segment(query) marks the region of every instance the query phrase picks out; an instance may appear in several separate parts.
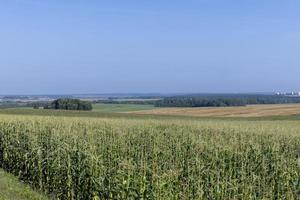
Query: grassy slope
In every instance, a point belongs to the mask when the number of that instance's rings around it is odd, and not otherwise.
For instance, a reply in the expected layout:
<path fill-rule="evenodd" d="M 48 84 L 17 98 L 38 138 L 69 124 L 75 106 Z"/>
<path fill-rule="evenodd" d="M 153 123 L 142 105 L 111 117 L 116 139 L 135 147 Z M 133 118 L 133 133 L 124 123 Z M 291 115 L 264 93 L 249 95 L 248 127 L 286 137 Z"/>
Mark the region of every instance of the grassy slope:
<path fill-rule="evenodd" d="M 49 199 L 41 195 L 36 192 L 32 191 L 29 186 L 25 186 L 25 185 L 19 182 L 17 178 L 9 174 L 8 174 L 2 170 L 0 170 L 0 200 L 45 200 Z"/>

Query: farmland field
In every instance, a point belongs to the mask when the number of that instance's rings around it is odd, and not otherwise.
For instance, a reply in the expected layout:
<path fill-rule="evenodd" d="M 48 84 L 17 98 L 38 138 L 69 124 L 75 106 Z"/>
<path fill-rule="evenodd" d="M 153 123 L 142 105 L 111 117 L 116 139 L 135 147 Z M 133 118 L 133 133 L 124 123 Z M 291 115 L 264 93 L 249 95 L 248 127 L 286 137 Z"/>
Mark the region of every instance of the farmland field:
<path fill-rule="evenodd" d="M 180 1 L 152 1 L 50 0 L 9 0 L 0 2 L 1 39 L 0 56 L 1 75 L 0 82 L 0 200 L 300 200 L 300 77 L 300 57 L 297 53 L 300 49 L 300 1 L 254 1 L 216 1 L 202 0 Z"/>
<path fill-rule="evenodd" d="M 104 114 L 93 112 L 46 111 L 38 110 L 3 110 L 0 115 L 0 163 L 2 168 L 35 188 L 60 199 L 238 199 L 300 199 L 300 122 L 296 119 L 272 120 L 267 118 L 251 121 L 247 118 L 233 119 L 175 117 L 145 116 L 126 114 Z"/>
<path fill-rule="evenodd" d="M 208 107 L 194 108 L 160 108 L 149 110 L 143 111 L 137 111 L 133 113 L 140 114 L 163 115 L 172 116 L 185 116 L 208 117 L 255 117 L 278 116 L 286 116 L 300 114 L 300 104 L 271 104 L 269 105 L 251 105 L 239 107 L 212 107 L 206 108 Z"/>
<path fill-rule="evenodd" d="M 155 107 L 152 105 L 146 105 L 140 104 L 142 105 L 136 104 L 110 104 L 96 103 L 98 104 L 93 104 L 93 111 L 98 112 L 110 112 L 108 113 L 115 112 L 113 113 L 121 112 L 125 112 L 136 111 L 152 109 Z"/>

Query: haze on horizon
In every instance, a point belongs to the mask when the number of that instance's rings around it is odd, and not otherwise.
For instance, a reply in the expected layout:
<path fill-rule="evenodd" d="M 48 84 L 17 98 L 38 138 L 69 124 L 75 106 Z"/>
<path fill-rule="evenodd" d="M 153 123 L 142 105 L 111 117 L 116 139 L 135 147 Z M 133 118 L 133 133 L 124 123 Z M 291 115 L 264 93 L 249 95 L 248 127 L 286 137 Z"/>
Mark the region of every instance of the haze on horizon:
<path fill-rule="evenodd" d="M 100 1 L 42 0 L 0 0 L 0 21 L 1 25 L 0 38 L 0 94 L 60 94 L 105 93 L 192 93 L 268 92 L 300 90 L 300 55 L 300 2 L 291 0 L 247 0 L 243 1 L 203 0 L 172 1 L 162 0 L 145 1 L 131 0 Z"/>

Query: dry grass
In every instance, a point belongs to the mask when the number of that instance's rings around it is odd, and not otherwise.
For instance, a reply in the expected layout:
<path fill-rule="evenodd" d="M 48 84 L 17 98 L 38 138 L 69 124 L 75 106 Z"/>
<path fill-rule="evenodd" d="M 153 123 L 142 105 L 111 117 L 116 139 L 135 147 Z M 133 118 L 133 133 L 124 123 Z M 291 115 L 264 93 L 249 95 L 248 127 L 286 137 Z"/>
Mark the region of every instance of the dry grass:
<path fill-rule="evenodd" d="M 291 115 L 300 114 L 300 104 L 275 104 L 273 105 L 252 105 L 241 107 L 213 107 L 207 108 L 209 107 L 201 108 L 161 108 L 143 111 L 137 111 L 132 113 L 140 114 L 163 115 L 187 116 L 211 117 L 252 117 L 275 116 L 287 116 Z"/>

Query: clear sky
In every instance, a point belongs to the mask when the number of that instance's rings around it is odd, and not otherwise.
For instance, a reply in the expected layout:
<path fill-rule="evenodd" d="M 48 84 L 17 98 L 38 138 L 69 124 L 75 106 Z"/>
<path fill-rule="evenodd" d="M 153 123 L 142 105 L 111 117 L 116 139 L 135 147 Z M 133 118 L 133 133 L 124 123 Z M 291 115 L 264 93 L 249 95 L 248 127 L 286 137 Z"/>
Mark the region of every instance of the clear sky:
<path fill-rule="evenodd" d="M 159 0 L 47 0 L 0 0 L 0 94 L 36 94 L 91 93 L 164 92 L 267 92 L 289 90 L 300 90 L 300 1 L 296 0 Z"/>

